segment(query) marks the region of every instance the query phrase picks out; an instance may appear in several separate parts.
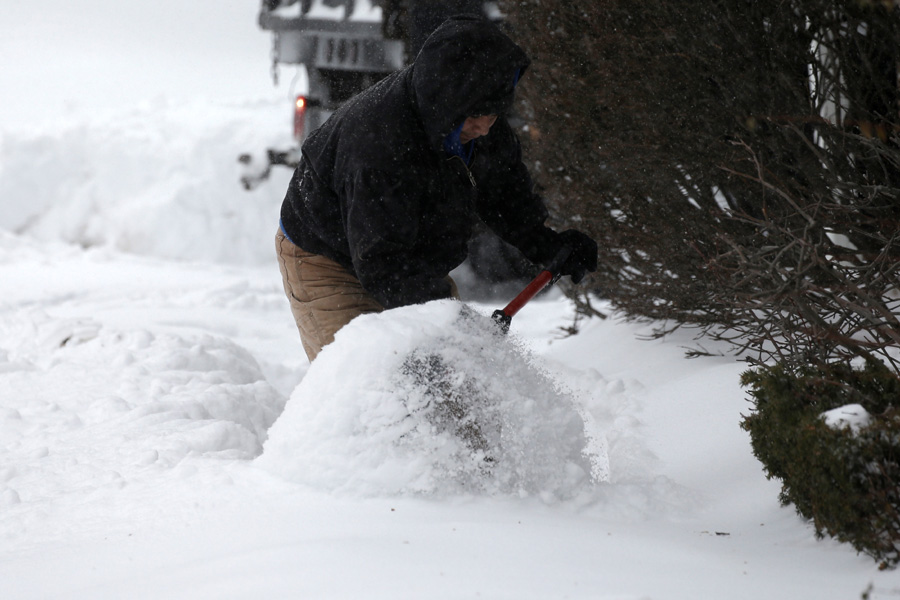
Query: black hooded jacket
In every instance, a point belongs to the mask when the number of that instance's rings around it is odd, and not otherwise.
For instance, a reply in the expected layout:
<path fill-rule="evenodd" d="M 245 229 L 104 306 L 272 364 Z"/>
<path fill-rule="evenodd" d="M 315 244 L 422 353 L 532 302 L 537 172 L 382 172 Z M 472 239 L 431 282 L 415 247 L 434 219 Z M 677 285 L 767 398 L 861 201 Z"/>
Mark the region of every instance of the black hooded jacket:
<path fill-rule="evenodd" d="M 461 16 L 444 22 L 428 39 L 414 62 L 350 100 L 307 139 L 302 148 L 302 159 L 290 183 L 281 211 L 282 228 L 291 241 L 308 252 L 323 255 L 348 268 L 386 309 L 450 296 L 450 286 L 445 276 L 466 258 L 468 241 L 479 218 L 504 239 L 520 249 L 533 263 L 549 260 L 558 245 L 557 234 L 542 225 L 548 214 L 540 198 L 533 193 L 531 178 L 522 162 L 518 140 L 502 115 L 511 108 L 516 80 L 530 64 L 524 52 L 488 20 Z M 473 140 L 474 153 L 468 166 L 461 157 L 448 155 L 443 148 L 444 139 L 470 115 L 501 114 L 488 135 Z"/>

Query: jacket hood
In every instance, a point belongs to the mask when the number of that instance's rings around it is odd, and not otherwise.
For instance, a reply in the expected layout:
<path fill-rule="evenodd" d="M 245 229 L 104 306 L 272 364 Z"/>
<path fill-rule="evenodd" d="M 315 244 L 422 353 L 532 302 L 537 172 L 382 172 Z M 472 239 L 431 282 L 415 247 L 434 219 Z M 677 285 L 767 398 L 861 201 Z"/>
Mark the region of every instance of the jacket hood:
<path fill-rule="evenodd" d="M 457 16 L 447 20 L 427 39 L 412 66 L 412 85 L 419 114 L 430 139 L 437 145 L 469 116 L 488 114 L 504 114 L 511 108 L 514 98 L 515 83 L 531 62 L 525 52 L 495 25 L 486 19 L 469 16 Z"/>

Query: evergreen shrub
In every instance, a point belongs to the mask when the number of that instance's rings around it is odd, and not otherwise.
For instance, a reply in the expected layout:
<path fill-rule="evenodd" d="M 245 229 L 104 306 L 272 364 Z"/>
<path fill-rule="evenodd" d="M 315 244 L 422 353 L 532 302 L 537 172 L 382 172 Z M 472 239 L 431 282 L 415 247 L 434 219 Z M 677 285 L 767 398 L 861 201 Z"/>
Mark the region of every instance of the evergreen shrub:
<path fill-rule="evenodd" d="M 795 506 L 798 513 L 813 522 L 818 537 L 829 535 L 880 561 L 882 568 L 894 568 L 900 560 L 900 397 L 900 380 L 881 364 L 872 362 L 861 370 L 837 363 L 819 367 L 808 366 L 792 369 L 780 365 L 759 368 L 742 374 L 742 384 L 748 387 L 756 408 L 742 421 L 742 427 L 750 433 L 753 452 L 764 465 L 767 477 L 782 480 L 781 502 Z M 822 417 L 823 412 L 851 404 L 860 404 L 871 416 L 869 423 L 856 428 L 829 426 Z"/>

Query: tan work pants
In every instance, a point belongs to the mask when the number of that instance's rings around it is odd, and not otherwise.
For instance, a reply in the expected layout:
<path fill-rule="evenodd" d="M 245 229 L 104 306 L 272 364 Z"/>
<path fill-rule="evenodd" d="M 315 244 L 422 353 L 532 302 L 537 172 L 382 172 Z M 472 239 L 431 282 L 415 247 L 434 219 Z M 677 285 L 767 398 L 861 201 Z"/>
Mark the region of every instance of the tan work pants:
<path fill-rule="evenodd" d="M 294 244 L 279 230 L 276 236 L 276 250 L 285 290 L 307 357 L 312 362 L 326 344 L 333 342 L 335 333 L 354 318 L 362 314 L 380 312 L 385 309 L 362 286 L 358 279 L 346 269 L 334 261 L 323 256 L 309 253 Z"/>

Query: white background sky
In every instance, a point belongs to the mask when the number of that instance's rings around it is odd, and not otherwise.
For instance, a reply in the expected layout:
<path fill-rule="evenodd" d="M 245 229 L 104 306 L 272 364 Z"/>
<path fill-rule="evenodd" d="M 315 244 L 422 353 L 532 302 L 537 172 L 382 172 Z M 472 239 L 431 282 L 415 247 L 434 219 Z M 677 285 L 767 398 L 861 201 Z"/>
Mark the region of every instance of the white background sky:
<path fill-rule="evenodd" d="M 103 0 L 44 0 L 40 2 L 5 2 L 0 10 L 0 129 L 28 129 L 64 118 L 73 119 L 163 99 L 175 102 L 202 98 L 243 99 L 271 95 L 278 92 L 271 82 L 269 66 L 270 37 L 257 26 L 258 0 L 173 0 L 131 1 Z"/>

